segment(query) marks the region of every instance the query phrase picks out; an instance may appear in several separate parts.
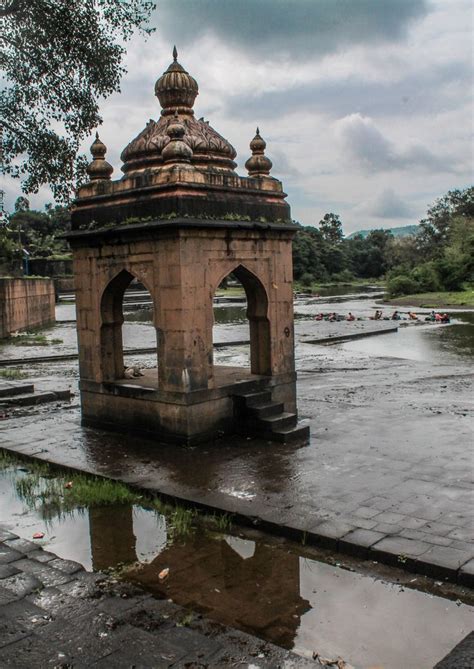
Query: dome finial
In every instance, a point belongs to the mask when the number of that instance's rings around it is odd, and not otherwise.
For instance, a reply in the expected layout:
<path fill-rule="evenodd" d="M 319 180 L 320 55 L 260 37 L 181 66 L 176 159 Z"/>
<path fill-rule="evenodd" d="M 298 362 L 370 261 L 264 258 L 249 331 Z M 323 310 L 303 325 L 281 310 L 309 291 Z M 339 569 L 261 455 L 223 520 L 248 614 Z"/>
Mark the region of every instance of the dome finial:
<path fill-rule="evenodd" d="M 198 85 L 196 81 L 182 66 L 177 60 L 178 53 L 175 45 L 173 51 L 173 61 L 160 78 L 156 81 L 155 88 L 155 95 L 157 96 L 162 107 L 162 116 L 172 115 L 177 108 L 179 114 L 185 114 L 194 115 L 193 106 L 195 99 L 198 94 Z"/>
<path fill-rule="evenodd" d="M 86 169 L 88 175 L 91 181 L 100 180 L 110 180 L 111 175 L 113 172 L 113 167 L 105 159 L 107 148 L 104 143 L 100 140 L 98 132 L 96 130 L 96 137 L 90 148 L 93 159 Z"/>
<path fill-rule="evenodd" d="M 250 143 L 250 148 L 252 151 L 252 156 L 246 161 L 245 166 L 251 177 L 268 176 L 272 167 L 272 161 L 264 154 L 266 146 L 266 143 L 260 135 L 259 127 L 257 127 L 255 136 Z"/>

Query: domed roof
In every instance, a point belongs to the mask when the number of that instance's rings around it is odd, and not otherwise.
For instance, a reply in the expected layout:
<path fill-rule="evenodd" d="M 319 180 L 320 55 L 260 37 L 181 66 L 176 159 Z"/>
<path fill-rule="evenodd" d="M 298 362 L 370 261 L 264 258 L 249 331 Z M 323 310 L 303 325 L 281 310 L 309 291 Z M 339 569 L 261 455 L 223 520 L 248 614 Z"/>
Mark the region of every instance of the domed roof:
<path fill-rule="evenodd" d="M 233 161 L 236 156 L 235 148 L 202 118 L 197 120 L 194 115 L 193 105 L 198 92 L 198 83 L 177 61 L 176 46 L 173 51 L 173 62 L 155 84 L 155 93 L 162 107 L 161 117 L 158 121 L 150 120 L 145 128 L 123 151 L 121 157 L 123 164 L 122 169 L 127 175 L 163 165 L 162 151 L 169 141 L 168 127 L 177 122 L 185 128 L 182 139 L 192 150 L 191 164 L 197 167 L 210 168 L 232 173 L 237 164 Z"/>
<path fill-rule="evenodd" d="M 175 46 L 173 52 L 173 61 L 161 77 L 155 82 L 155 93 L 163 109 L 162 115 L 172 114 L 176 111 L 185 111 L 192 108 L 196 97 L 198 94 L 198 85 L 196 81 L 181 65 L 177 60 L 177 51 Z"/>

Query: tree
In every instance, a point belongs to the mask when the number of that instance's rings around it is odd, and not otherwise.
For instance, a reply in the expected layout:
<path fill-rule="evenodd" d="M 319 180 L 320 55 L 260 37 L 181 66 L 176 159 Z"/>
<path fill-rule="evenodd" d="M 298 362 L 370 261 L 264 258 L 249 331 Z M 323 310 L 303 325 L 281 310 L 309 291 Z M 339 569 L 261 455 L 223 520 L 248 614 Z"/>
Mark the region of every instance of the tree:
<path fill-rule="evenodd" d="M 15 212 L 21 212 L 28 211 L 30 208 L 30 204 L 28 199 L 24 197 L 21 196 L 16 199 L 14 207 Z"/>
<path fill-rule="evenodd" d="M 325 241 L 332 244 L 339 244 L 343 239 L 342 224 L 339 215 L 331 213 L 327 213 L 319 223 L 321 233 Z"/>
<path fill-rule="evenodd" d="M 14 239 L 21 239 L 21 246 L 27 250 L 32 257 L 50 257 L 54 255 L 63 255 L 69 252 L 69 247 L 66 241 L 62 236 L 70 230 L 70 212 L 66 207 L 46 205 L 46 213 L 17 207 L 18 201 L 26 198 L 19 198 L 15 204 L 15 212 L 10 218 L 9 228 Z"/>
<path fill-rule="evenodd" d="M 99 100 L 119 90 L 120 79 L 125 70 L 122 64 L 125 49 L 122 43 L 127 41 L 136 29 L 147 36 L 153 30 L 146 25 L 156 5 L 149 0 L 7 0 L 0 0 L 0 63 L 4 79 L 0 99 L 0 112 L 2 129 L 3 171 L 21 180 L 24 193 L 36 193 L 42 184 L 49 184 L 57 201 L 67 201 L 75 184 L 83 178 L 86 162 L 85 156 L 77 156 L 79 145 L 101 122 Z"/>
<path fill-rule="evenodd" d="M 453 219 L 460 218 L 470 219 L 474 218 L 474 187 L 469 187 L 462 190 L 457 189 L 449 191 L 442 197 L 437 199 L 427 210 L 427 217 L 420 222 L 420 231 L 418 234 L 419 248 L 425 257 L 441 256 L 444 248 L 449 242 L 452 228 Z"/>
<path fill-rule="evenodd" d="M 305 274 L 310 276 L 315 280 L 323 280 L 327 279 L 327 274 L 325 266 L 323 262 L 324 244 L 320 231 L 314 227 L 308 226 L 300 226 L 294 239 L 293 246 L 293 256 L 294 278 L 300 280 Z"/>

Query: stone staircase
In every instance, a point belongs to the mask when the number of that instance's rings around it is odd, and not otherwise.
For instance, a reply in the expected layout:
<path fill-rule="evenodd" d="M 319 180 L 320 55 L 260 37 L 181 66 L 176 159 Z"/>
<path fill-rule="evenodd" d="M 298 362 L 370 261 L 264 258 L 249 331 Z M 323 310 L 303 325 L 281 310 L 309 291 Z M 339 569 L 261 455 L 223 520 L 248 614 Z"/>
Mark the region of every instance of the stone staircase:
<path fill-rule="evenodd" d="M 71 397 L 71 393 L 69 389 L 65 390 L 45 391 L 35 391 L 34 384 L 26 382 L 20 382 L 0 381 L 0 409 L 5 408 L 12 408 L 32 406 L 49 402 L 65 401 L 69 401 Z"/>
<path fill-rule="evenodd" d="M 239 433 L 245 436 L 255 436 L 267 440 L 285 443 L 309 440 L 309 426 L 298 425 L 297 414 L 285 412 L 283 403 L 272 401 L 272 391 L 268 389 L 234 395 L 234 403 Z"/>

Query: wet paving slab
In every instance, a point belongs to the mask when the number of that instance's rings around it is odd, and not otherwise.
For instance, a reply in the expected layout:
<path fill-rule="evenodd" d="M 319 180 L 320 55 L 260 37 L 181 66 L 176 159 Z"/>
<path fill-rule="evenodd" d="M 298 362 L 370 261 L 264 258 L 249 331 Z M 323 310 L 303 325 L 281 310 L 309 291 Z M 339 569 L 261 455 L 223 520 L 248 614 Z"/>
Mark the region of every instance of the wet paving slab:
<path fill-rule="evenodd" d="M 104 640 L 125 621 L 112 625 L 96 618 L 98 610 L 91 610 L 89 603 L 68 601 L 76 588 L 73 581 L 78 575 L 79 564 L 94 571 L 115 569 L 113 577 L 138 585 L 159 601 L 141 605 L 136 625 L 141 618 L 146 631 L 157 631 L 167 644 L 172 641 L 171 626 L 162 626 L 168 620 L 191 630 L 199 616 L 262 639 L 269 645 L 259 650 L 252 661 L 253 667 L 304 666 L 302 657 L 344 658 L 345 666 L 360 669 L 383 665 L 384 669 L 429 669 L 472 630 L 474 594 L 465 588 L 392 569 L 286 541 L 272 539 L 256 531 L 226 525 L 219 531 L 207 527 L 198 519 L 192 528 L 176 533 L 171 520 L 150 508 L 150 503 L 86 507 L 61 513 L 49 504 L 44 495 L 34 501 L 20 493 L 28 488 L 17 483 L 29 475 L 27 463 L 19 468 L 16 464 L 0 476 L 0 523 L 9 515 L 3 531 L 14 530 L 20 539 L 1 536 L 4 550 L 16 553 L 8 564 L 22 577 L 14 585 L 12 575 L 2 575 L 8 591 L 29 604 L 52 613 L 58 605 L 61 618 L 88 613 L 92 635 Z M 103 588 L 98 598 L 101 612 L 115 613 L 136 604 L 136 598 L 125 602 L 105 596 Z M 296 652 L 302 658 L 293 664 L 281 664 L 285 656 L 271 655 L 272 644 Z M 71 653 L 72 648 L 63 648 L 66 638 L 41 630 L 48 640 L 53 638 L 53 650 Z M 85 639 L 80 628 L 67 629 L 67 638 L 77 633 L 76 647 Z M 35 626 L 37 652 L 46 652 Z M 36 610 L 21 613 L 41 621 L 40 611 Z M 9 649 L 1 657 L 15 657 L 15 644 Z M 207 667 L 229 666 L 211 660 Z M 57 590 L 67 601 L 57 604 Z M 25 642 L 19 645 L 19 653 L 24 653 Z M 221 635 L 219 642 L 225 646 L 225 638 Z M 31 539 L 38 531 L 41 539 Z M 241 654 L 247 648 L 242 640 Z M 170 570 L 163 580 L 163 570 Z M 156 666 L 144 663 L 135 666 Z"/>

